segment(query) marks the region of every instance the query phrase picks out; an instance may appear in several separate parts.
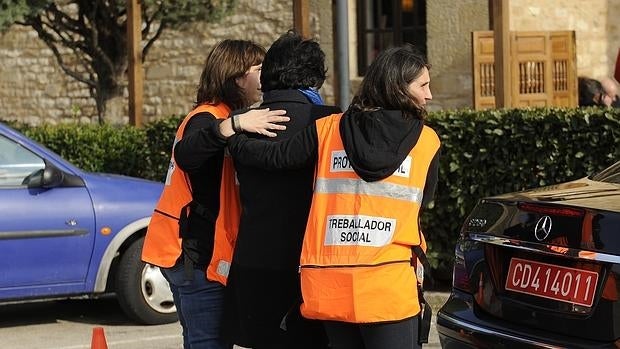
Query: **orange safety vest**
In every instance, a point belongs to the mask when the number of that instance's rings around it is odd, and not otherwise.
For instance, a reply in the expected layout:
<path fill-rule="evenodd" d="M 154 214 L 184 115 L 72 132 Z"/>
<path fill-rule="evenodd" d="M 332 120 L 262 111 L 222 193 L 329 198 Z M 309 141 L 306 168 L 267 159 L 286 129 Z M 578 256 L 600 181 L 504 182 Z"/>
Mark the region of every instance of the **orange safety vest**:
<path fill-rule="evenodd" d="M 166 178 L 165 186 L 151 219 L 146 234 L 142 254 L 142 261 L 162 267 L 173 267 L 182 253 L 182 238 L 180 234 L 179 221 L 183 214 L 189 215 L 188 207 L 192 201 L 192 191 L 188 175 L 178 167 L 174 158 L 174 146 L 182 137 L 188 121 L 196 114 L 206 112 L 210 113 L 219 119 L 226 119 L 231 109 L 223 103 L 217 104 L 203 104 L 191 111 L 182 122 L 176 133 L 169 169 Z M 225 285 L 227 278 L 239 224 L 240 214 L 240 202 L 232 158 L 226 149 L 224 157 L 220 189 L 220 210 L 216 220 L 213 255 L 206 272 L 207 278 Z"/>
<path fill-rule="evenodd" d="M 414 316 L 420 312 L 416 277 L 412 261 L 412 245 L 425 247 L 424 238 L 418 226 L 418 218 L 429 165 L 441 145 L 438 136 L 431 128 L 424 126 L 418 141 L 402 164 L 391 176 L 376 182 L 366 182 L 355 173 L 349 162 L 340 136 L 339 125 L 342 114 L 337 114 L 317 121 L 318 144 L 318 160 L 315 187 L 300 259 L 301 283 L 303 300 L 301 311 L 306 318 L 357 323 L 368 323 L 400 320 Z"/>

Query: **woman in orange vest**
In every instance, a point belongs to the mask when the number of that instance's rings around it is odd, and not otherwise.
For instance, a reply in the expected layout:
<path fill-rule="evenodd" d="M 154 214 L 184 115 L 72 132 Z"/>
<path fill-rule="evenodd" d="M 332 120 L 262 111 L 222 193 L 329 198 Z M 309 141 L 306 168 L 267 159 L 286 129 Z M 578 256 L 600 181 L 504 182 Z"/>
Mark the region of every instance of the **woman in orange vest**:
<path fill-rule="evenodd" d="M 424 257 L 425 241 L 419 225 L 420 208 L 432 199 L 437 178 L 440 141 L 436 133 L 424 124 L 426 102 L 431 100 L 429 67 L 421 55 L 410 45 L 383 51 L 370 66 L 350 107 L 344 114 L 336 114 L 317 120 L 314 124 L 288 140 L 277 143 L 261 141 L 241 135 L 230 138 L 229 147 L 237 162 L 263 168 L 296 168 L 316 162 L 314 191 L 300 258 L 302 298 L 301 312 L 307 318 L 323 320 L 332 349 L 404 349 L 419 348 L 427 333 L 420 330 L 422 309 L 418 292 L 421 282 L 416 275 L 415 265 Z"/>
<path fill-rule="evenodd" d="M 163 192 L 153 214 L 145 237 L 142 254 L 143 261 L 158 266 L 169 283 L 183 330 L 184 348 L 224 349 L 220 333 L 223 310 L 223 295 L 230 256 L 213 256 L 214 244 L 233 244 L 239 220 L 239 199 L 230 155 L 225 152 L 226 140 L 221 134 L 241 131 L 254 132 L 270 136 L 276 136 L 272 131 L 286 128 L 273 123 L 288 120 L 283 111 L 254 110 L 229 118 L 230 110 L 247 107 L 259 101 L 261 97 L 259 77 L 265 49 L 253 42 L 238 40 L 223 40 L 209 53 L 199 83 L 195 108 L 187 115 L 178 128 L 173 147 L 173 152 Z M 214 267 L 205 272 L 212 259 L 216 259 Z M 217 248 L 224 251 L 232 249 Z"/>

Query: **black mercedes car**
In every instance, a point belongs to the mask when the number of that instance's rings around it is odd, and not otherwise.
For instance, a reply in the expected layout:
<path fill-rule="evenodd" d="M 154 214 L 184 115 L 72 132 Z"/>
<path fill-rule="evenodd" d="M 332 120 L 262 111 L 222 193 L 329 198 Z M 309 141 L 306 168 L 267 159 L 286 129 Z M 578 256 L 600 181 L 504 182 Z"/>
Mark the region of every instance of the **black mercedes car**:
<path fill-rule="evenodd" d="M 481 199 L 464 223 L 455 251 L 452 294 L 438 312 L 437 327 L 442 348 L 620 348 L 620 185 L 620 161 L 598 174 L 571 182 Z"/>

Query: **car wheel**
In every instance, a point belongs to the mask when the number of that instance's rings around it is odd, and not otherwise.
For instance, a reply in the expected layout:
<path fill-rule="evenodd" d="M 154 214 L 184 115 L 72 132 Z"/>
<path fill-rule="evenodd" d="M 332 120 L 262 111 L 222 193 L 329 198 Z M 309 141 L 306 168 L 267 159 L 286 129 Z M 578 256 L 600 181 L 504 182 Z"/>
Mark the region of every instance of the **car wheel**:
<path fill-rule="evenodd" d="M 137 322 L 150 325 L 170 323 L 178 320 L 171 292 L 167 281 L 163 276 L 158 267 L 145 263 L 141 259 L 141 255 L 144 238 L 140 238 L 132 243 L 128 249 L 122 254 L 118 267 L 118 271 L 116 275 L 116 294 L 121 307 L 128 317 Z"/>

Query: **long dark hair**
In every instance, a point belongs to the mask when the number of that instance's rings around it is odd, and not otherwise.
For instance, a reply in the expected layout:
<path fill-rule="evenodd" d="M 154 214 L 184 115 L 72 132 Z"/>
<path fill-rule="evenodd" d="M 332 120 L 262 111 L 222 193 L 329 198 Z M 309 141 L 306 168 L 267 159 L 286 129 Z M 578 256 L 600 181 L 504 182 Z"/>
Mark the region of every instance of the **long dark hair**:
<path fill-rule="evenodd" d="M 420 76 L 425 68 L 430 69 L 430 66 L 414 46 L 407 44 L 403 46 L 391 48 L 382 51 L 370 65 L 356 95 L 355 95 L 349 108 L 353 110 L 375 110 L 380 109 L 401 110 L 404 116 L 423 120 L 426 116 L 426 111 L 422 106 L 418 105 L 408 91 L 410 83 Z"/>
<path fill-rule="evenodd" d="M 206 103 L 218 103 L 222 102 L 228 105 L 232 109 L 238 109 L 247 106 L 250 102 L 245 98 L 242 89 L 236 84 L 236 79 L 243 76 L 251 67 L 262 63 L 265 53 L 265 49 L 261 46 L 251 41 L 239 40 L 224 40 L 215 46 L 208 55 L 201 75 L 196 98 L 195 106 Z"/>

